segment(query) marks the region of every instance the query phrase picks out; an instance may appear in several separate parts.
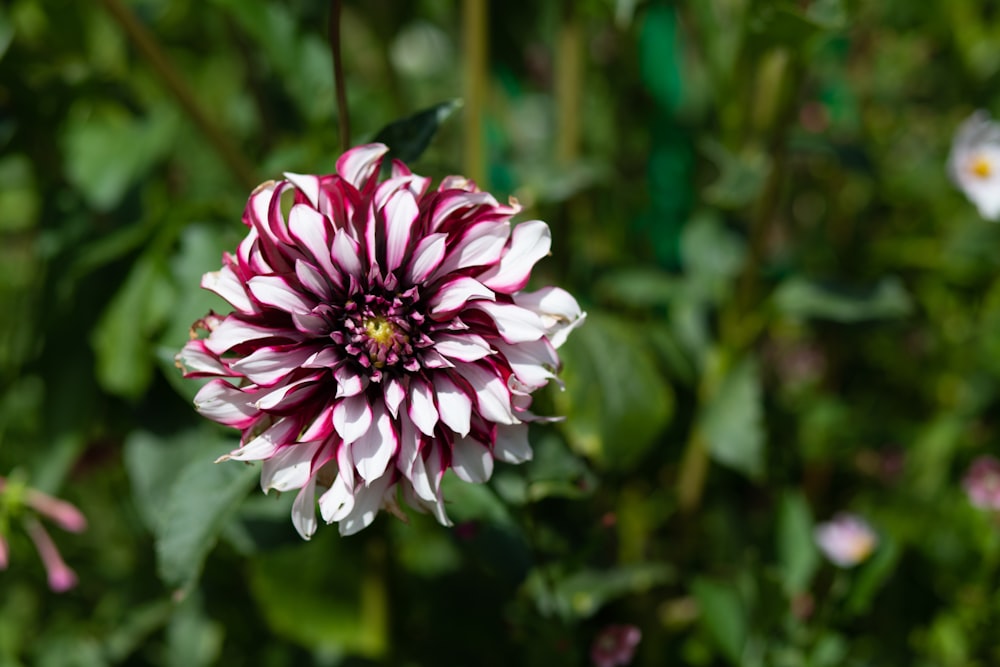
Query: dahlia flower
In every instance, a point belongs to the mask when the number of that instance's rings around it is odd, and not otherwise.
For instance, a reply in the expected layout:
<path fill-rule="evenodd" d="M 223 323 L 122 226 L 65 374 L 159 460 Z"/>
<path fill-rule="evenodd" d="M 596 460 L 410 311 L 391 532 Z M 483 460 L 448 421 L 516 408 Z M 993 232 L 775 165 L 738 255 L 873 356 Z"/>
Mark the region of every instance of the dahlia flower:
<path fill-rule="evenodd" d="M 997 220 L 1000 216 L 1000 126 L 993 122 L 985 111 L 977 111 L 964 121 L 956 132 L 948 162 L 948 170 L 952 179 L 977 208 L 981 216 L 990 220 Z"/>
<path fill-rule="evenodd" d="M 322 518 L 348 536 L 368 526 L 382 507 L 400 516 L 399 495 L 415 510 L 431 512 L 442 524 L 449 525 L 441 492 L 441 479 L 447 469 L 466 482 L 480 483 L 490 479 L 495 459 L 516 464 L 531 458 L 527 423 L 543 419 L 530 412 L 531 393 L 554 379 L 559 362 L 556 350 L 584 317 L 574 297 L 556 286 L 525 292 L 532 266 L 550 251 L 550 233 L 544 221 L 527 221 L 511 227 L 510 220 L 520 209 L 514 200 L 505 206 L 464 178 L 448 177 L 435 189 L 397 160 L 381 180 L 387 146 L 372 144 L 353 148 L 338 159 L 335 175 L 286 174 L 284 181 L 264 183 L 251 194 L 242 219 L 250 230 L 233 255 L 225 253 L 221 270 L 204 275 L 202 286 L 224 298 L 235 310 L 224 317 L 211 312 L 191 329 L 208 335 L 191 339 L 176 358 L 186 377 L 213 378 L 196 394 L 195 407 L 204 416 L 242 431 L 241 446 L 219 460 L 262 461 L 261 486 L 265 492 L 299 490 L 292 509 L 293 525 L 306 540 L 317 530 L 316 505 Z"/>
<path fill-rule="evenodd" d="M 859 564 L 869 557 L 878 544 L 877 534 L 863 518 L 853 514 L 841 513 L 828 522 L 820 523 L 814 531 L 814 538 L 819 548 L 828 559 L 836 565 L 843 568 L 849 568 Z"/>
<path fill-rule="evenodd" d="M 1000 511 L 1000 461 L 991 456 L 982 456 L 974 460 L 963 479 L 963 486 L 972 505 L 978 508 L 987 510 Z"/>

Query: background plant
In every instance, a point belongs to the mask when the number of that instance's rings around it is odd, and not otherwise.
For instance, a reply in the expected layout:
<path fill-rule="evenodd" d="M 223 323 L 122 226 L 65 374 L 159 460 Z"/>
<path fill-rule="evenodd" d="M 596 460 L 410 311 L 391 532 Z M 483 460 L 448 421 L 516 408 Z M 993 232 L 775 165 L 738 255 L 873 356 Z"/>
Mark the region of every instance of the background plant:
<path fill-rule="evenodd" d="M 289 499 L 251 494 L 257 471 L 210 462 L 233 447 L 233 434 L 200 422 L 173 361 L 191 322 L 221 303 L 195 286 L 244 231 L 237 221 L 251 187 L 284 171 L 329 173 L 339 151 L 325 3 L 260 0 L 55 2 L 14 0 L 0 10 L 0 469 L 81 507 L 89 530 L 57 540 L 81 582 L 71 593 L 53 595 L 25 534 L 11 529 L 9 570 L 0 574 L 0 664 L 203 664 L 583 664 L 601 627 L 628 622 L 643 630 L 634 664 L 805 666 L 891 664 L 996 665 L 998 527 L 994 515 L 970 506 L 959 483 L 971 459 L 997 450 L 1000 228 L 983 220 L 947 180 L 944 167 L 953 130 L 976 107 L 998 112 L 995 17 L 988 3 L 958 0 L 942 3 L 761 0 L 343 3 L 342 32 L 353 141 L 369 140 L 392 120 L 458 97 L 465 106 L 443 126 L 413 167 L 426 175 L 468 174 L 499 196 L 512 195 L 553 228 L 554 256 L 541 264 L 536 284 L 562 284 L 580 298 L 590 316 L 564 347 L 566 391 L 546 398 L 567 421 L 532 433 L 537 457 L 528 466 L 500 468 L 488 486 L 448 485 L 453 531 L 415 515 L 407 525 L 384 516 L 362 535 L 342 540 L 329 528 L 303 544 L 287 522 Z M 860 567 L 842 571 L 822 560 L 811 538 L 815 523 L 847 508 L 869 519 L 880 545 Z"/>

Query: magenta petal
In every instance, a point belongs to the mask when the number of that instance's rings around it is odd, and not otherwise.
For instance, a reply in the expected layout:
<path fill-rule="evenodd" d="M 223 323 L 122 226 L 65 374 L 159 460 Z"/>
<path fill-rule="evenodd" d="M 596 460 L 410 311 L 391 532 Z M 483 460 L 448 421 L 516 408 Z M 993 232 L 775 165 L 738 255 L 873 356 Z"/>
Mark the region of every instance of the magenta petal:
<path fill-rule="evenodd" d="M 437 233 L 428 235 L 419 241 L 414 250 L 406 275 L 407 284 L 419 284 L 426 280 L 431 273 L 435 271 L 442 261 L 445 255 L 447 234 Z"/>
<path fill-rule="evenodd" d="M 433 378 L 435 394 L 438 406 L 441 421 L 452 430 L 464 437 L 469 434 L 471 421 L 472 401 L 468 395 L 445 373 L 436 373 Z"/>
<path fill-rule="evenodd" d="M 374 176 L 381 159 L 388 151 L 388 147 L 382 144 L 368 144 L 351 149 L 342 155 L 337 161 L 336 168 L 339 176 L 356 188 L 361 189 L 368 180 Z"/>
<path fill-rule="evenodd" d="M 411 379 L 409 397 L 408 414 L 410 418 L 420 431 L 429 436 L 433 436 L 435 427 L 438 421 L 439 416 L 435 406 L 431 387 L 424 381 L 418 378 Z"/>

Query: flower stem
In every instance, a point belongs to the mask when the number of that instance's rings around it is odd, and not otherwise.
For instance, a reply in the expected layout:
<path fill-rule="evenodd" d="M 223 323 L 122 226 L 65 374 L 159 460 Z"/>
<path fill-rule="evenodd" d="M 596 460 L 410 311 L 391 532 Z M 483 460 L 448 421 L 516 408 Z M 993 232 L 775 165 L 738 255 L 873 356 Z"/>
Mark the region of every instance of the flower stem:
<path fill-rule="evenodd" d="M 576 2 L 563 2 L 562 18 L 559 30 L 557 52 L 555 66 L 555 93 L 558 118 L 556 144 L 556 157 L 560 164 L 565 165 L 572 164 L 578 157 L 579 145 L 583 65 L 582 59 L 583 45 L 583 35 L 579 20 L 574 11 Z"/>
<path fill-rule="evenodd" d="M 464 90 L 464 113 L 465 173 L 483 188 L 485 178 L 482 121 L 487 87 L 487 60 L 488 44 L 487 21 L 487 0 L 463 0 L 462 13 L 464 48 L 463 86 Z"/>
<path fill-rule="evenodd" d="M 341 48 L 340 27 L 341 4 L 340 0 L 331 0 L 329 23 L 329 36 L 334 76 L 338 117 L 339 135 L 342 153 L 350 148 L 350 121 L 344 80 Z"/>
<path fill-rule="evenodd" d="M 250 164 L 230 140 L 201 109 L 195 94 L 172 64 L 170 60 L 149 31 L 120 0 L 102 0 L 108 12 L 128 36 L 136 48 L 161 78 L 182 108 L 206 138 L 234 175 L 245 187 L 252 188 L 260 182 Z"/>

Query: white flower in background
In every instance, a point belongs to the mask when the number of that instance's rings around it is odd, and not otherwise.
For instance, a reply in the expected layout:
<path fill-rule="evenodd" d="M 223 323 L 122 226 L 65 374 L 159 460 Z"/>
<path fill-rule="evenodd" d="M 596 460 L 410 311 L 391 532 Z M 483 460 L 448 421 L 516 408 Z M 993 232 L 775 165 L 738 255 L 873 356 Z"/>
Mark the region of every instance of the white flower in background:
<path fill-rule="evenodd" d="M 992 121 L 988 113 L 981 110 L 975 112 L 960 126 L 956 132 L 948 162 L 948 171 L 955 184 L 961 189 L 977 208 L 981 216 L 990 220 L 997 220 L 1000 216 L 1000 126 Z"/>
<path fill-rule="evenodd" d="M 878 543 L 878 536 L 865 520 L 855 514 L 839 513 L 831 521 L 818 524 L 814 532 L 814 538 L 819 548 L 830 561 L 840 567 L 847 568 L 855 566 L 867 559 L 875 549 Z"/>

